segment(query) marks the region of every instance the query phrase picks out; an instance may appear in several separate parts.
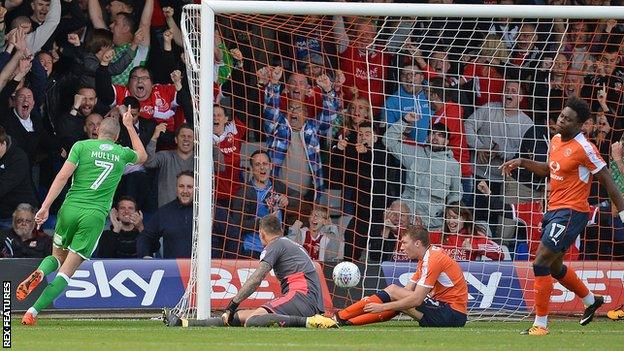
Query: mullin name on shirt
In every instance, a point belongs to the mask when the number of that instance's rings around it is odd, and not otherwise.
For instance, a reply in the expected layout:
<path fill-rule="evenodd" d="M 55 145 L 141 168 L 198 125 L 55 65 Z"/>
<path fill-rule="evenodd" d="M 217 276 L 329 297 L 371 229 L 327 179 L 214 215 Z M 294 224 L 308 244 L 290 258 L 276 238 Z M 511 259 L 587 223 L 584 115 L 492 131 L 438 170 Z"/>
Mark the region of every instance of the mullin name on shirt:
<path fill-rule="evenodd" d="M 121 161 L 120 160 L 120 156 L 115 154 L 108 153 L 103 151 L 92 151 L 91 153 L 91 157 L 99 159 L 112 161 L 117 162 Z"/>

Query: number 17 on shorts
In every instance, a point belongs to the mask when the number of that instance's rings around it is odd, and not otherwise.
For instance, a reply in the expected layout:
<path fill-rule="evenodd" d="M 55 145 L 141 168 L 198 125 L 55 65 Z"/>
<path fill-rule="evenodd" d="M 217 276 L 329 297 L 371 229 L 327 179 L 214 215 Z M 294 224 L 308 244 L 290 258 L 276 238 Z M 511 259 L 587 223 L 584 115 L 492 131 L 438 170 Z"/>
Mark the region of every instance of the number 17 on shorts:
<path fill-rule="evenodd" d="M 544 216 L 542 223 L 542 235 L 541 242 L 547 247 L 554 252 L 565 252 L 575 241 L 578 236 L 584 229 L 587 224 L 588 218 L 588 213 L 580 212 L 569 209 L 559 209 L 561 210 L 548 211 Z"/>

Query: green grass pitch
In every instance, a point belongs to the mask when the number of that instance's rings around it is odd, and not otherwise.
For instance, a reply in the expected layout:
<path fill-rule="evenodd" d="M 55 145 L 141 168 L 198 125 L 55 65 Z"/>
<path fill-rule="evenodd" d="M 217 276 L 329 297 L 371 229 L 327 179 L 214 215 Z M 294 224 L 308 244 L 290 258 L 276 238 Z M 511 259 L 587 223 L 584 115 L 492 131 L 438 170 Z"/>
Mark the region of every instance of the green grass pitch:
<path fill-rule="evenodd" d="M 360 350 L 514 350 L 528 351 L 551 350 L 624 350 L 624 323 L 600 319 L 583 328 L 575 321 L 551 321 L 551 335 L 544 337 L 532 337 L 519 335 L 519 331 L 529 326 L 531 322 L 471 322 L 465 328 L 449 329 L 429 329 L 419 328 L 416 323 L 399 321 L 360 327 L 346 327 L 328 330 L 264 328 L 166 328 L 160 321 L 146 320 L 74 320 L 40 319 L 37 327 L 26 327 L 19 325 L 19 320 L 14 319 L 12 334 L 13 350 L 71 351 L 80 350 L 230 350 L 269 350 L 273 351 L 290 350 L 330 350 L 337 351 Z"/>

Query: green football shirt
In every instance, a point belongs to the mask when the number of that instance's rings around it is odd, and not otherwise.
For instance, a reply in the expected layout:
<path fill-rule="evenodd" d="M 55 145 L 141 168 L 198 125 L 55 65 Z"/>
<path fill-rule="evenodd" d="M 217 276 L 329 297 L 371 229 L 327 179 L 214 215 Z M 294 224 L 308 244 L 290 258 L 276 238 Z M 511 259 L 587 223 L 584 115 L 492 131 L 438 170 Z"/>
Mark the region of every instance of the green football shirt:
<path fill-rule="evenodd" d="M 620 192 L 624 192 L 624 176 L 620 171 L 615 161 L 611 159 L 609 169 L 610 169 L 612 176 L 613 179 Z"/>
<path fill-rule="evenodd" d="M 115 75 L 111 77 L 111 82 L 114 84 L 122 85 L 126 86 L 129 82 L 129 78 L 131 70 L 135 67 L 140 66 L 145 67 L 149 51 L 149 47 L 145 46 L 139 45 L 135 53 L 133 61 L 126 67 L 122 73 Z M 120 46 L 114 46 L 115 54 L 113 61 L 117 61 L 120 57 L 124 55 L 126 50 L 129 50 L 131 44 L 127 43 Z"/>
<path fill-rule="evenodd" d="M 71 149 L 67 160 L 77 166 L 74 172 L 72 183 L 65 200 L 65 204 L 81 208 L 101 210 L 108 213 L 111 208 L 114 194 L 124 171 L 125 166 L 137 162 L 138 156 L 135 151 L 129 148 L 120 146 L 109 140 L 83 140 L 75 143 Z"/>

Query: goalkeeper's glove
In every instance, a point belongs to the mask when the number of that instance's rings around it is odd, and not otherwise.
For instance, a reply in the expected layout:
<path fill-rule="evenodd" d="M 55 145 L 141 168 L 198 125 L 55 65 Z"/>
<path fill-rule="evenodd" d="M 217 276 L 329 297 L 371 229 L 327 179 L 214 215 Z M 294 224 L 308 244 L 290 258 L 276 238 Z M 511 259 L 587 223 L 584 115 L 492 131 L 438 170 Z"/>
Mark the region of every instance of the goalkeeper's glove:
<path fill-rule="evenodd" d="M 227 326 L 231 325 L 235 314 L 238 308 L 239 304 L 232 301 L 230 301 L 230 302 L 226 308 L 226 312 L 225 312 L 227 317 L 225 321 L 224 321 Z"/>

